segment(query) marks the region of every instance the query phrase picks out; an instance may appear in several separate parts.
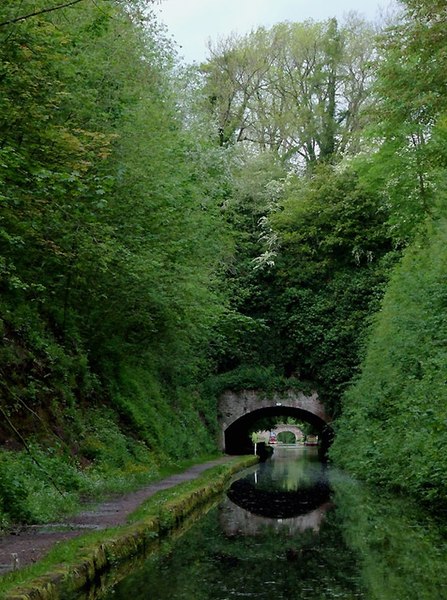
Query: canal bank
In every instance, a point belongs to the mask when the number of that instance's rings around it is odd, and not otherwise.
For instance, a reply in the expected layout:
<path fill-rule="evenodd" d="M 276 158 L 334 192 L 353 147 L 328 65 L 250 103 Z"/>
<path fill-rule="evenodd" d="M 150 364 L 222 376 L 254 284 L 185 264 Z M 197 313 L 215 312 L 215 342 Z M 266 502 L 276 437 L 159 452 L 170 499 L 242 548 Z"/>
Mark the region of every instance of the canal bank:
<path fill-rule="evenodd" d="M 447 598 L 447 555 L 446 518 L 436 518 L 402 496 L 387 494 L 379 488 L 369 488 L 333 466 L 319 461 L 316 448 L 275 448 L 272 458 L 236 475 L 218 502 L 205 512 L 180 535 L 166 537 L 153 554 L 127 565 L 127 576 L 120 573 L 115 582 L 107 582 L 89 595 L 76 596 L 76 600 L 226 600 L 234 599 L 273 600 L 439 600 Z"/>
<path fill-rule="evenodd" d="M 7 600 L 54 600 L 67 598 L 77 590 L 87 587 L 103 573 L 130 557 L 146 552 L 150 545 L 171 531 L 196 509 L 209 501 L 223 490 L 234 473 L 255 463 L 258 458 L 251 457 L 224 457 L 218 461 L 195 466 L 176 478 L 184 477 L 183 482 L 176 486 L 177 481 L 172 478 L 167 482 L 169 489 L 160 487 L 164 482 L 158 482 L 159 489 L 144 502 L 143 496 L 139 508 L 129 516 L 129 504 L 124 518 L 129 517 L 130 524 L 119 527 L 96 531 L 57 545 L 44 559 L 37 564 L 14 573 L 5 575 L 0 582 L 0 598 Z M 107 514 L 101 517 L 98 510 L 96 520 L 105 519 Z"/>

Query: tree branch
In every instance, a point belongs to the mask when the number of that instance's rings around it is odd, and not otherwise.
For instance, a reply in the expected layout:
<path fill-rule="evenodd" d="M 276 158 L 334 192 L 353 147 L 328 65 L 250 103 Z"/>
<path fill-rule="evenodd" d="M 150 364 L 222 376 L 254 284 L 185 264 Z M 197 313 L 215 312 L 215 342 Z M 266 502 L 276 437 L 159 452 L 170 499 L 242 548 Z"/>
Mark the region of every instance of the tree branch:
<path fill-rule="evenodd" d="M 69 7 L 84 0 L 71 0 L 71 1 L 60 4 L 53 7 L 42 9 L 38 11 L 17 17 L 4 22 L 0 22 L 0 27 L 8 25 L 25 20 L 29 18 L 54 11 L 60 9 L 64 8 Z"/>

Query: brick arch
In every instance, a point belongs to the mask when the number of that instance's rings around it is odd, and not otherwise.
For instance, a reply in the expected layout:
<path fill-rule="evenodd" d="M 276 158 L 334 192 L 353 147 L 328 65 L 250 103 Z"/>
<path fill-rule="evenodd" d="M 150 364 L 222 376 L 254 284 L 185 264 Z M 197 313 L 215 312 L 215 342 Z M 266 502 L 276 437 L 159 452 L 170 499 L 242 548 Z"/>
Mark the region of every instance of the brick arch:
<path fill-rule="evenodd" d="M 282 433 L 289 432 L 293 434 L 296 440 L 305 436 L 300 427 L 290 424 L 278 424 L 268 430 L 258 431 L 258 441 L 268 442 L 271 434 L 273 433 L 277 436 Z"/>
<path fill-rule="evenodd" d="M 277 435 L 277 436 L 281 433 L 288 432 L 292 433 L 295 437 L 295 439 L 300 436 L 304 435 L 301 429 L 297 426 L 290 424 L 277 424 L 271 431 Z"/>
<path fill-rule="evenodd" d="M 330 426 L 332 419 L 319 399 L 316 392 L 307 395 L 300 391 L 290 390 L 270 394 L 257 390 L 248 390 L 234 391 L 226 391 L 220 396 L 218 409 L 219 413 L 218 417 L 221 435 L 221 449 L 232 454 L 239 454 L 250 450 L 249 441 L 244 433 L 253 422 L 265 416 L 291 416 L 311 423 L 317 426 L 329 441 Z"/>

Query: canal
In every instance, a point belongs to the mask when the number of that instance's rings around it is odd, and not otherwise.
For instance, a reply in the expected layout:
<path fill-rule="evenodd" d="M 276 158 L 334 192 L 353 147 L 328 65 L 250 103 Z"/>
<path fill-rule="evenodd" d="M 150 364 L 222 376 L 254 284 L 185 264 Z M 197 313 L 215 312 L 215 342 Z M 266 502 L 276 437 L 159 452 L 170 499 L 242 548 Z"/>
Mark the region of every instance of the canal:
<path fill-rule="evenodd" d="M 344 474 L 319 462 L 314 448 L 276 448 L 272 459 L 240 474 L 220 501 L 179 537 L 161 543 L 158 551 L 133 567 L 128 575 L 106 591 L 90 593 L 87 598 L 106 600 L 229 600 L 235 599 L 280 600 L 364 599 L 369 600 L 447 600 L 447 572 L 446 515 L 431 515 L 403 499 L 384 495 L 381 491 L 367 489 Z"/>

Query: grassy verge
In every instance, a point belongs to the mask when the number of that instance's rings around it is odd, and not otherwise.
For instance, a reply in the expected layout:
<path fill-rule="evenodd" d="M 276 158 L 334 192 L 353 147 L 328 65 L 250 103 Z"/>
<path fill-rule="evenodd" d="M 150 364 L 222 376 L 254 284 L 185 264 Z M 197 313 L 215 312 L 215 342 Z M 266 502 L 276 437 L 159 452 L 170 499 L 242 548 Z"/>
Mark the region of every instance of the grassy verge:
<path fill-rule="evenodd" d="M 208 470 L 195 480 L 181 484 L 171 489 L 157 493 L 149 499 L 132 515 L 127 526 L 88 534 L 65 543 L 58 544 L 43 560 L 34 565 L 4 576 L 0 582 L 0 597 L 4 600 L 64 600 L 74 595 L 76 591 L 88 587 L 102 574 L 117 566 L 130 557 L 144 553 L 159 539 L 171 532 L 191 513 L 222 491 L 234 473 L 255 463 L 256 457 L 236 457 L 225 464 Z"/>
<path fill-rule="evenodd" d="M 67 515 L 76 514 L 87 501 L 99 502 L 112 494 L 125 494 L 169 476 L 183 471 L 194 464 L 207 462 L 218 458 L 219 454 L 207 454 L 193 459 L 177 460 L 167 459 L 160 463 L 152 460 L 149 452 L 138 460 L 128 455 L 121 465 L 108 465 L 102 462 L 91 467 L 83 469 L 67 455 L 59 454 L 52 448 L 43 449 L 38 445 L 29 445 L 32 454 L 25 452 L 8 452 L 0 449 L 0 532 L 14 527 L 18 524 L 41 524 L 54 522 Z"/>

